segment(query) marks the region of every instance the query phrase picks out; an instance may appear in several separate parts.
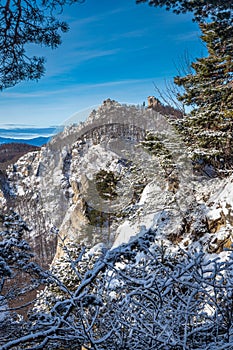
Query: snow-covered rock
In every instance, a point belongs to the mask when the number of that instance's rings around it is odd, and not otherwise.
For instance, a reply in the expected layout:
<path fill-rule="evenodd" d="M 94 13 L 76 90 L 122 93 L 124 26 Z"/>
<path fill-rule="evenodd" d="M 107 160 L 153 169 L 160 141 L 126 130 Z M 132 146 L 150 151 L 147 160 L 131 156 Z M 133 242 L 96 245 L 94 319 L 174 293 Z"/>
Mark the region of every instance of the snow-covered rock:
<path fill-rule="evenodd" d="M 184 249 L 197 246 L 201 244 L 207 252 L 214 253 L 219 253 L 223 252 L 222 256 L 224 256 L 224 250 L 232 248 L 233 240 L 233 176 L 229 177 L 221 180 L 216 178 L 209 180 L 203 180 L 199 182 L 193 182 L 192 190 L 192 195 L 193 201 L 187 206 L 185 215 L 176 205 L 175 201 L 171 201 L 173 195 L 173 200 L 176 196 L 170 192 L 170 199 L 167 193 L 151 183 L 146 186 L 141 196 L 136 212 L 117 228 L 118 235 L 114 243 L 113 248 L 123 243 L 128 243 L 134 237 L 140 235 L 142 231 L 146 231 L 150 229 L 156 232 L 156 241 L 165 241 L 167 245 L 179 246 Z"/>
<path fill-rule="evenodd" d="M 150 229 L 154 231 L 156 239 L 175 246 L 179 245 L 185 249 L 191 245 L 201 244 L 210 252 L 219 252 L 232 244 L 233 206 L 233 176 L 223 179 L 204 179 L 194 175 L 185 146 L 168 120 L 152 110 L 140 107 L 123 105 L 108 99 L 96 110 L 92 111 L 86 122 L 65 127 L 64 131 L 54 137 L 50 143 L 39 150 L 26 154 L 7 170 L 7 182 L 8 194 L 0 193 L 0 204 L 16 209 L 31 228 L 28 239 L 40 260 L 46 264 L 50 263 L 56 254 L 56 259 L 63 253 L 57 241 L 65 243 L 70 240 L 94 245 L 102 243 L 109 247 L 129 242 L 131 238 L 142 234 Z M 166 169 L 166 163 L 161 165 L 155 155 L 149 153 L 139 145 L 148 130 L 161 134 L 161 140 L 169 151 L 176 166 L 174 174 Z M 108 184 L 103 181 L 102 195 L 96 184 L 97 175 L 102 171 L 113 175 L 116 183 Z M 113 186 L 118 196 L 110 196 L 106 186 Z"/>
<path fill-rule="evenodd" d="M 88 242 L 93 245 L 103 241 L 106 245 L 111 245 L 115 238 L 116 230 L 112 228 L 119 221 L 118 214 L 126 207 L 132 204 L 137 191 L 133 187 L 135 174 L 131 174 L 129 156 L 137 153 L 136 147 L 145 135 L 145 128 L 153 125 L 152 111 L 132 106 L 121 105 L 115 101 L 107 100 L 98 110 L 93 111 L 85 123 L 68 126 L 49 143 L 38 151 L 31 152 L 23 156 L 12 166 L 8 168 L 6 181 L 8 188 L 8 195 L 2 198 L 1 202 L 17 211 L 28 224 L 31 230 L 27 238 L 38 256 L 40 262 L 51 262 L 57 249 L 58 231 L 60 240 L 69 239 Z M 102 170 L 114 173 L 120 180 L 117 188 L 118 194 L 118 199 L 109 201 L 102 199 L 96 188 L 95 180 L 97 173 Z M 143 128 L 141 123 L 144 118 Z"/>

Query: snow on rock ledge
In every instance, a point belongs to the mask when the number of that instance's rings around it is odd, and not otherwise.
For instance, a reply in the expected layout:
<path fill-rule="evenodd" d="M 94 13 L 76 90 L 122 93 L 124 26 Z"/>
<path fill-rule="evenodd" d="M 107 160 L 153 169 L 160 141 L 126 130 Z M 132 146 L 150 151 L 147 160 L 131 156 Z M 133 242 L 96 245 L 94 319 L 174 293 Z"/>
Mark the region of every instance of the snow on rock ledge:
<path fill-rule="evenodd" d="M 178 245 L 185 249 L 198 244 L 202 244 L 205 249 L 210 253 L 220 253 L 226 249 L 231 249 L 233 241 L 233 176 L 223 180 L 217 179 L 197 182 L 193 191 L 194 200 L 189 204 L 185 215 L 180 211 L 179 206 L 174 202 L 175 194 L 160 188 L 157 184 L 151 183 L 146 186 L 143 192 L 137 208 L 136 212 L 117 228 L 117 237 L 114 243 L 113 247 L 119 246 L 120 244 L 129 242 L 134 237 L 141 234 L 147 230 L 152 229 L 155 233 L 156 240 L 165 241 L 169 244 Z"/>

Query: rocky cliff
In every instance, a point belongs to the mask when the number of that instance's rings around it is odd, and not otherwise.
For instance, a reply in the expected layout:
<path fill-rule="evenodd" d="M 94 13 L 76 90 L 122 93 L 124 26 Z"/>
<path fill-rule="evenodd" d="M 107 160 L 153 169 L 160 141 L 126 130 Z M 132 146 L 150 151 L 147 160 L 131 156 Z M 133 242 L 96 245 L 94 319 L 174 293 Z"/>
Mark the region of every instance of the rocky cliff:
<path fill-rule="evenodd" d="M 203 177 L 194 173 L 186 148 L 168 118 L 151 109 L 123 105 L 107 99 L 97 110 L 93 110 L 85 123 L 66 127 L 64 131 L 53 138 L 51 142 L 37 151 L 30 152 L 22 157 L 12 166 L 8 167 L 6 175 L 2 181 L 2 190 L 0 196 L 2 208 L 14 208 L 31 227 L 27 238 L 35 251 L 39 261 L 47 265 L 56 257 L 63 254 L 59 244 L 67 241 L 84 242 L 93 245 L 101 242 L 110 247 L 129 241 L 131 237 L 150 228 L 156 230 L 156 239 L 165 241 L 174 246 L 178 244 L 185 249 L 190 245 L 201 244 L 208 252 L 220 254 L 232 245 L 233 205 L 233 176 L 223 179 Z M 160 144 L 166 149 L 166 157 L 161 156 L 161 153 L 149 152 L 143 145 L 148 130 L 156 134 Z"/>

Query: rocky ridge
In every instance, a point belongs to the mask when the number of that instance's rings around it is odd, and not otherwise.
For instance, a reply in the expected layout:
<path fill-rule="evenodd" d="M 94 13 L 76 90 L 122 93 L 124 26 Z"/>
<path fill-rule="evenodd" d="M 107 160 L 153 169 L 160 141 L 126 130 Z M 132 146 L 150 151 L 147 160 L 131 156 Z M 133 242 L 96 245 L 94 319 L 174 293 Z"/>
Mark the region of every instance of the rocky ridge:
<path fill-rule="evenodd" d="M 93 110 L 86 122 L 66 127 L 64 131 L 53 138 L 51 142 L 37 151 L 30 152 L 22 157 L 12 166 L 8 168 L 2 186 L 1 199 L 2 207 L 16 210 L 29 225 L 31 230 L 27 238 L 37 255 L 38 260 L 48 266 L 55 256 L 59 257 L 63 252 L 57 242 L 74 241 L 78 243 L 83 242 L 93 245 L 103 243 L 109 247 L 130 241 L 131 237 L 150 229 L 156 230 L 156 239 L 174 247 L 178 245 L 186 249 L 190 246 L 202 245 L 207 252 L 224 255 L 224 248 L 230 249 L 233 241 L 232 235 L 233 217 L 233 176 L 223 179 L 206 177 L 195 175 L 188 157 L 184 156 L 185 148 L 166 118 L 151 109 L 123 105 L 108 99 L 97 110 Z M 176 186 L 171 186 L 170 177 L 165 175 L 158 158 L 141 147 L 140 143 L 144 140 L 147 130 L 158 132 L 162 135 L 161 141 L 165 143 L 177 167 Z M 101 174 L 102 180 L 101 187 L 97 187 L 97 179 Z"/>

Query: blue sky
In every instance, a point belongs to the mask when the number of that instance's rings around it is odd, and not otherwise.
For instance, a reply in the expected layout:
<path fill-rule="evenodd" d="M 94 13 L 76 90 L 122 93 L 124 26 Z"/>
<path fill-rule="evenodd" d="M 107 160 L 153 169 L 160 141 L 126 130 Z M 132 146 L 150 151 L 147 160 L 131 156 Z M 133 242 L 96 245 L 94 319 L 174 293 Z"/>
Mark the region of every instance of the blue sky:
<path fill-rule="evenodd" d="M 162 89 L 165 79 L 170 79 L 177 74 L 176 67 L 186 51 L 194 58 L 202 56 L 205 49 L 199 38 L 198 26 L 191 19 L 191 15 L 175 15 L 162 9 L 152 8 L 146 4 L 136 5 L 134 0 L 87 0 L 82 4 L 78 4 L 66 8 L 61 17 L 68 22 L 70 29 L 69 33 L 63 35 L 63 43 L 57 50 L 51 50 L 46 48 L 28 47 L 28 53 L 42 55 L 47 59 L 45 76 L 37 82 L 25 82 L 1 92 L 0 117 L 0 128 L 5 124 L 19 124 L 44 127 L 62 124 L 78 112 L 95 105 L 101 104 L 104 99 L 111 98 L 121 102 L 140 104 L 146 100 L 147 96 L 155 94 L 154 83 Z M 77 114 L 80 120 L 85 118 L 86 114 L 81 112 Z"/>

